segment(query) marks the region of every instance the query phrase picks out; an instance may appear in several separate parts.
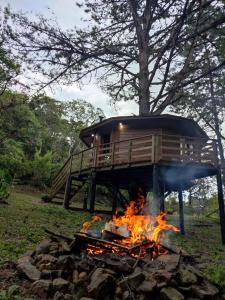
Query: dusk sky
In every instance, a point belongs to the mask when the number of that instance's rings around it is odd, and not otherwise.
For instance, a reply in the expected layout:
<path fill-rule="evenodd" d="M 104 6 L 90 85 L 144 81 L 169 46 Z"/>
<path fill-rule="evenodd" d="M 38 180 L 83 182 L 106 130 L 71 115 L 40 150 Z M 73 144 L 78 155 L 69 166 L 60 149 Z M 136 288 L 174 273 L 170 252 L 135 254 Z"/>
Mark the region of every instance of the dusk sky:
<path fill-rule="evenodd" d="M 71 28 L 75 26 L 82 26 L 82 22 L 81 19 L 83 15 L 82 11 L 75 5 L 75 0 L 39 0 L 35 1 L 31 0 L 1 0 L 1 6 L 9 5 L 13 10 L 25 12 L 32 17 L 35 17 L 35 14 L 42 14 L 48 17 L 52 17 L 50 12 L 54 12 L 59 24 L 62 28 Z M 91 103 L 96 107 L 102 108 L 104 112 L 107 117 L 111 116 L 120 115 L 138 114 L 138 105 L 132 101 L 126 102 L 120 102 L 116 105 L 116 109 L 113 105 L 110 105 L 110 100 L 108 96 L 99 88 L 97 86 L 94 81 L 92 83 L 84 86 L 80 89 L 78 85 L 74 84 L 69 86 L 65 86 L 61 85 L 60 87 L 53 86 L 54 93 L 52 95 L 51 91 L 47 91 L 47 93 L 57 99 L 62 100 L 70 100 L 79 98 L 87 101 Z M 20 79 L 26 84 L 26 79 L 22 78 Z"/>

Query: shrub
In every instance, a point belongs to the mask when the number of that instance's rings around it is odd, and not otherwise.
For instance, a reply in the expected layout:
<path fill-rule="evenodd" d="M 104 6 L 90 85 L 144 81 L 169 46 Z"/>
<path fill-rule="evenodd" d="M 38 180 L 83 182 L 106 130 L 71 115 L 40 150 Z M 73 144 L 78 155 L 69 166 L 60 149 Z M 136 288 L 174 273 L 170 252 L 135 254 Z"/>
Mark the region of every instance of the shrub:
<path fill-rule="evenodd" d="M 8 198 L 9 194 L 9 187 L 10 177 L 7 173 L 6 171 L 2 170 L 0 170 L 0 199 L 4 199 Z"/>

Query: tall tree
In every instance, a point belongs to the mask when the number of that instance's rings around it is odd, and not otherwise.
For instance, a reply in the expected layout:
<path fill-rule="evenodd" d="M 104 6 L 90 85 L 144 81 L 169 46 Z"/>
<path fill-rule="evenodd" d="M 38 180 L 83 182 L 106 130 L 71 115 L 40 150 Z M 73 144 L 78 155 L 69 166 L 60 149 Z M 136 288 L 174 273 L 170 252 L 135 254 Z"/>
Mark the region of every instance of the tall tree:
<path fill-rule="evenodd" d="M 182 88 L 199 79 L 196 67 L 205 58 L 200 55 L 196 57 L 195 52 L 199 39 L 211 28 L 221 27 L 225 20 L 225 15 L 218 14 L 217 10 L 224 9 L 224 2 L 217 0 L 198 1 L 194 0 L 170 0 L 166 1 L 160 0 L 151 1 L 147 0 L 86 0 L 82 3 L 77 5 L 87 13 L 89 27 L 82 29 L 63 30 L 55 23 L 41 17 L 36 21 L 30 20 L 23 14 L 10 13 L 7 8 L 4 15 L 12 17 L 13 28 L 6 24 L 3 32 L 10 37 L 10 45 L 22 59 L 26 58 L 28 63 L 33 65 L 36 72 L 42 71 L 48 79 L 41 87 L 60 81 L 68 84 L 77 81 L 82 83 L 86 80 L 91 80 L 92 76 L 96 75 L 101 86 L 111 97 L 113 101 L 126 100 L 134 100 L 138 102 L 140 114 L 163 112 L 166 107 L 179 100 L 183 95 Z M 209 18 L 208 7 L 215 7 Z M 221 61 L 214 69 L 224 66 L 225 62 Z M 184 48 L 186 49 L 186 56 L 182 58 L 181 53 Z M 212 70 L 208 70 L 200 76 L 205 77 Z M 195 66 L 190 63 L 195 58 Z M 172 74 L 175 66 L 176 73 Z M 193 27 L 190 32 L 190 23 Z"/>

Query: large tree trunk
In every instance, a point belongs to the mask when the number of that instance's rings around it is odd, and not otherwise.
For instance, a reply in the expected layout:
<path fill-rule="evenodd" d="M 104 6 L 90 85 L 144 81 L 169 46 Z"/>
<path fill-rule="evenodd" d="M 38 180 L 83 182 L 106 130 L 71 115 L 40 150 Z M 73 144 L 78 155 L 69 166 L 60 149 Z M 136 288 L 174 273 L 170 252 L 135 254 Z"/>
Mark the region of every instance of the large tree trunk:
<path fill-rule="evenodd" d="M 139 90 L 140 88 L 139 95 L 139 115 L 148 114 L 150 110 L 150 104 L 149 102 L 150 98 L 149 83 L 149 79 L 148 60 L 148 49 L 145 49 L 148 47 L 145 47 L 138 50 L 140 51 L 139 55 L 139 62 L 140 66 L 139 77 Z"/>
<path fill-rule="evenodd" d="M 133 0 L 129 0 L 129 4 L 132 15 L 134 21 L 137 38 L 137 43 L 139 54 L 138 58 L 139 68 L 138 82 L 139 84 L 139 114 L 141 115 L 148 114 L 150 110 L 150 104 L 149 77 L 149 68 L 148 70 L 149 62 L 149 32 L 151 20 L 151 14 L 149 5 L 150 1 L 146 1 L 146 6 L 142 17 L 138 16 L 137 1 Z"/>

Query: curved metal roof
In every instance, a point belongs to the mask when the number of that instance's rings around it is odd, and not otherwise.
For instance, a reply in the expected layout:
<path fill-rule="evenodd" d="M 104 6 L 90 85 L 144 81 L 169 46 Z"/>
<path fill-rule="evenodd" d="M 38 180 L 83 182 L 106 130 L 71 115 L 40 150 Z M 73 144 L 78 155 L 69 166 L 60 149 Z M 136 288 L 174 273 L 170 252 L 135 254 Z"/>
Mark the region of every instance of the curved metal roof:
<path fill-rule="evenodd" d="M 110 132 L 111 129 L 120 122 L 125 124 L 130 125 L 134 128 L 140 128 L 165 129 L 170 130 L 178 134 L 182 135 L 198 137 L 203 138 L 208 138 L 207 134 L 203 130 L 194 120 L 178 116 L 168 114 L 158 115 L 134 116 L 126 116 L 112 117 L 92 125 L 82 130 L 80 134 L 80 139 L 89 147 L 91 143 L 91 135 L 98 133 L 105 133 Z"/>

